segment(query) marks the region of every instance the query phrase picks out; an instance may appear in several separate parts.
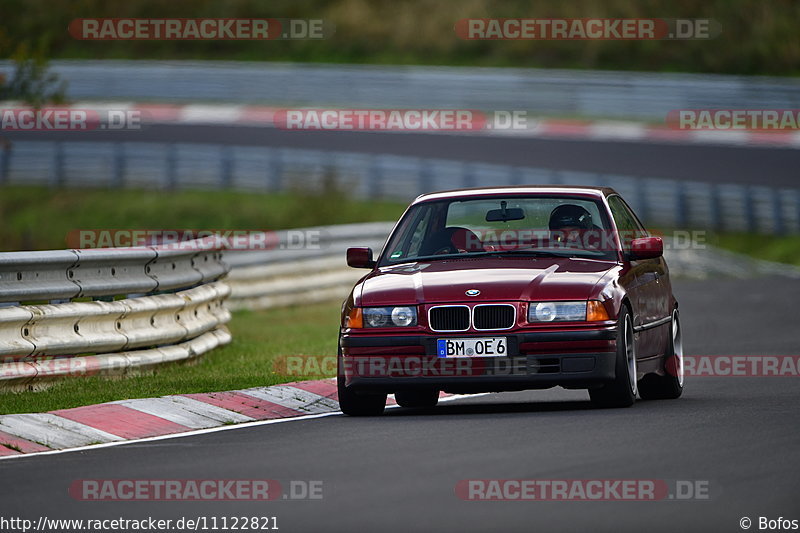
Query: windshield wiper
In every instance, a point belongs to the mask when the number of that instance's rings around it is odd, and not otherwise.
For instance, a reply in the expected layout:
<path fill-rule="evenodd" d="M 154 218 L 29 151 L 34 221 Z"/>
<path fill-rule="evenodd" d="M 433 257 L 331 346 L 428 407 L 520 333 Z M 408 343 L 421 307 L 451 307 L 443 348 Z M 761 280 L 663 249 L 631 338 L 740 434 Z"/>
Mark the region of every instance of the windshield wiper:
<path fill-rule="evenodd" d="M 559 252 L 532 248 L 527 248 L 523 249 L 518 249 L 487 251 L 442 254 L 404 258 L 403 263 L 408 262 L 428 262 L 440 260 L 443 261 L 449 260 L 468 259 L 478 257 L 495 256 L 499 257 L 512 255 L 538 257 L 556 257 L 560 258 L 581 257 L 590 257 L 598 255 L 597 252 L 593 252 L 586 250 L 579 250 Z M 585 255 L 579 253 L 585 251 Z M 393 263 L 390 265 L 395 265 L 399 263 Z"/>
<path fill-rule="evenodd" d="M 579 258 L 590 258 L 602 255 L 602 252 L 583 249 L 565 249 L 562 251 L 537 249 L 535 248 L 524 248 L 520 249 L 514 249 L 485 252 L 485 254 L 491 254 L 499 256 L 506 255 L 526 255 L 542 257 Z"/>
<path fill-rule="evenodd" d="M 526 255 L 544 257 L 568 257 L 576 255 L 570 251 L 566 254 L 548 250 L 530 249 L 511 249 L 509 250 L 505 250 L 487 251 L 479 254 L 498 255 L 498 256 L 505 255 Z"/>

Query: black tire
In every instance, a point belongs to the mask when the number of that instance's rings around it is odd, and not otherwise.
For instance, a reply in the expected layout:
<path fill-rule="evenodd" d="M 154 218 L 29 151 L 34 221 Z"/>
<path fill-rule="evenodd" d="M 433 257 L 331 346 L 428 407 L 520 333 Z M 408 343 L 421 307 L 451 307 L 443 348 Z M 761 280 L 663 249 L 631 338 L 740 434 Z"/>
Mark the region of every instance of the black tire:
<path fill-rule="evenodd" d="M 337 361 L 337 384 L 339 404 L 342 412 L 350 416 L 378 416 L 382 414 L 385 408 L 387 397 L 387 393 L 369 394 L 363 394 L 357 393 L 345 386 L 345 379 L 342 368 L 342 357 L 340 349 Z"/>
<path fill-rule="evenodd" d="M 682 333 L 680 325 L 678 312 L 675 308 L 670 325 L 671 331 L 664 357 L 664 375 L 651 374 L 644 377 L 639 384 L 639 394 L 643 400 L 677 399 L 682 395 L 684 384 Z"/>
<path fill-rule="evenodd" d="M 405 408 L 432 408 L 437 405 L 439 397 L 439 391 L 432 389 L 426 389 L 422 390 L 417 390 L 399 391 L 395 393 L 395 399 L 398 405 Z"/>
<path fill-rule="evenodd" d="M 636 368 L 636 357 L 635 342 L 632 319 L 627 307 L 622 306 L 618 320 L 617 343 L 617 349 L 614 381 L 597 388 L 589 389 L 590 399 L 598 407 L 611 408 L 628 407 L 634 404 L 637 391 Z"/>

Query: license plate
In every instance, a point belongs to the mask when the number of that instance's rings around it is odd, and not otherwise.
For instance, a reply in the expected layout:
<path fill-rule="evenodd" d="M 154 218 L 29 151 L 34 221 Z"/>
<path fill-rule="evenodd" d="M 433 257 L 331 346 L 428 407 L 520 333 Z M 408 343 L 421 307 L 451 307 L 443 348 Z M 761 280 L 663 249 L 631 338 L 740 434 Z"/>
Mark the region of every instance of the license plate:
<path fill-rule="evenodd" d="M 507 355 L 507 340 L 504 336 L 495 338 L 461 338 L 437 339 L 437 354 L 439 358 L 456 357 L 498 357 Z"/>

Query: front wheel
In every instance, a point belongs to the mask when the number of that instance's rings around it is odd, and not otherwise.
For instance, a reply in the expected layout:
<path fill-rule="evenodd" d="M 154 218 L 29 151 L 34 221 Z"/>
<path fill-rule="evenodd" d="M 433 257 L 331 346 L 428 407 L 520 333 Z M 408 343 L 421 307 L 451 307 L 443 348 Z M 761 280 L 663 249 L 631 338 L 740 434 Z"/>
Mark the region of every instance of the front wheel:
<path fill-rule="evenodd" d="M 342 364 L 342 355 L 340 350 L 338 357 L 337 386 L 338 398 L 341 411 L 350 416 L 377 416 L 382 414 L 385 408 L 387 397 L 387 393 L 379 394 L 359 394 L 346 387 Z"/>
<path fill-rule="evenodd" d="M 643 400 L 672 399 L 678 398 L 682 395 L 684 384 L 684 359 L 681 328 L 677 308 L 672 313 L 671 333 L 665 353 L 664 360 L 664 375 L 646 375 L 639 384 L 639 392 Z"/>
<path fill-rule="evenodd" d="M 631 316 L 627 308 L 622 306 L 618 323 L 616 360 L 614 381 L 597 388 L 589 389 L 590 399 L 596 405 L 602 407 L 629 407 L 635 402 L 637 391 L 637 366 L 633 324 Z"/>

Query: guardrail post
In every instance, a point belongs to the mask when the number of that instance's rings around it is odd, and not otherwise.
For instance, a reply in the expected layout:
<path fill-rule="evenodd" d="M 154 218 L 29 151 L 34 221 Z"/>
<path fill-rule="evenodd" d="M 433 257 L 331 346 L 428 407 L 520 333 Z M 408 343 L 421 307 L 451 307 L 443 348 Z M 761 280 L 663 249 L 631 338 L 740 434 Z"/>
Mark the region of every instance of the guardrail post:
<path fill-rule="evenodd" d="M 794 205 L 796 212 L 797 222 L 797 226 L 792 230 L 800 232 L 800 193 L 796 190 L 791 191 L 793 198 L 793 202 L 789 205 Z"/>
<path fill-rule="evenodd" d="M 676 205 L 677 203 L 676 223 L 677 227 L 683 228 L 688 227 L 689 223 L 688 218 L 688 202 L 685 183 L 678 181 L 676 184 Z"/>
<path fill-rule="evenodd" d="M 4 139 L 0 139 L 0 144 L 2 144 L 2 149 L 0 149 L 0 185 L 7 183 L 10 177 L 10 162 L 12 153 L 11 142 Z"/>
<path fill-rule="evenodd" d="M 123 143 L 115 143 L 113 149 L 112 164 L 113 168 L 112 181 L 112 187 L 117 188 L 122 188 L 124 185 L 125 163 L 125 152 Z"/>
<path fill-rule="evenodd" d="M 268 164 L 269 172 L 268 176 L 269 188 L 272 191 L 281 191 L 283 183 L 283 165 L 282 154 L 277 148 L 271 151 Z"/>
<path fill-rule="evenodd" d="M 51 182 L 53 186 L 60 187 L 64 185 L 64 159 L 63 144 L 57 141 L 54 145 L 54 150 L 52 164 L 52 171 Z"/>
<path fill-rule="evenodd" d="M 467 161 L 464 165 L 463 175 L 462 177 L 463 183 L 463 187 L 466 188 L 475 187 L 475 181 L 474 164 Z"/>
<path fill-rule="evenodd" d="M 427 192 L 431 189 L 432 175 L 429 159 L 420 159 L 419 170 L 417 184 L 417 196 Z"/>
<path fill-rule="evenodd" d="M 381 164 L 380 156 L 373 156 L 371 164 L 369 168 L 367 189 L 369 198 L 378 198 L 381 196 L 382 190 L 383 170 Z"/>
<path fill-rule="evenodd" d="M 220 187 L 225 188 L 230 188 L 232 184 L 233 165 L 232 148 L 224 146 L 221 149 Z"/>
<path fill-rule="evenodd" d="M 636 180 L 636 194 L 638 201 L 638 214 L 645 224 L 649 224 L 650 215 L 649 210 L 649 203 L 647 193 L 646 181 L 643 177 Z"/>
<path fill-rule="evenodd" d="M 743 195 L 744 211 L 747 232 L 755 232 L 757 228 L 752 190 L 750 186 L 742 186 Z"/>
<path fill-rule="evenodd" d="M 777 234 L 781 234 L 785 233 L 785 226 L 783 218 L 782 200 L 781 191 L 776 188 L 771 190 L 773 217 L 773 233 Z"/>
<path fill-rule="evenodd" d="M 165 187 L 169 190 L 175 190 L 177 183 L 177 151 L 174 142 L 167 145 L 165 165 Z"/>
<path fill-rule="evenodd" d="M 717 231 L 723 231 L 724 219 L 722 215 L 721 207 L 720 190 L 718 186 L 714 184 L 709 184 L 709 203 L 711 223 L 713 229 Z"/>

